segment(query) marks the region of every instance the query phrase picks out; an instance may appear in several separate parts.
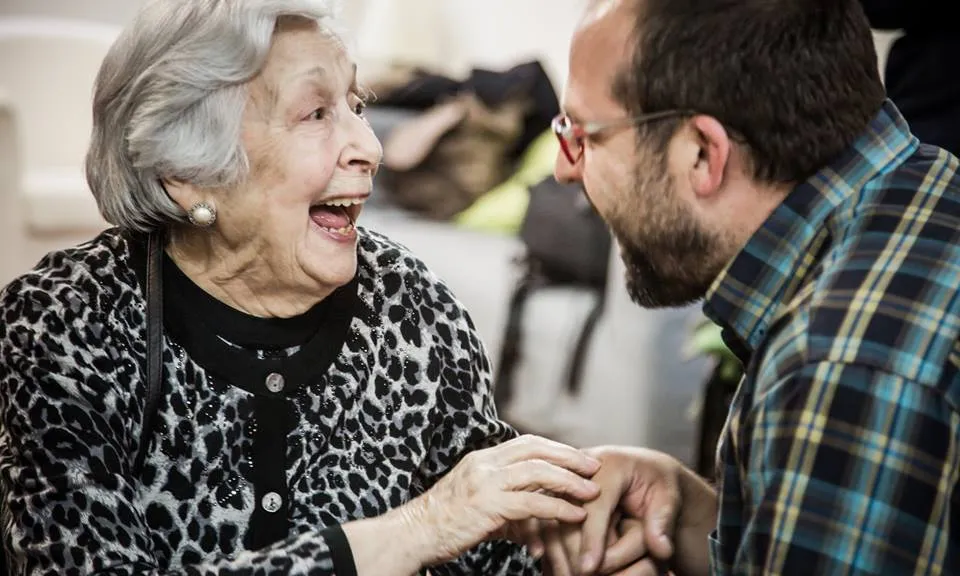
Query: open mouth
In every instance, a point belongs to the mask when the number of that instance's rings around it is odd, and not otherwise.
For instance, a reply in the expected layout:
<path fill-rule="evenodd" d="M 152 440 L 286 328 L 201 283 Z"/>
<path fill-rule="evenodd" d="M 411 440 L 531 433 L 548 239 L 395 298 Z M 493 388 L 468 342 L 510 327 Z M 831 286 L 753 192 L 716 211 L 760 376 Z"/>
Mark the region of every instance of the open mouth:
<path fill-rule="evenodd" d="M 349 198 L 335 198 L 310 206 L 310 216 L 312 221 L 325 232 L 335 235 L 347 237 L 352 236 L 355 231 L 355 224 L 367 197 L 353 197 Z"/>

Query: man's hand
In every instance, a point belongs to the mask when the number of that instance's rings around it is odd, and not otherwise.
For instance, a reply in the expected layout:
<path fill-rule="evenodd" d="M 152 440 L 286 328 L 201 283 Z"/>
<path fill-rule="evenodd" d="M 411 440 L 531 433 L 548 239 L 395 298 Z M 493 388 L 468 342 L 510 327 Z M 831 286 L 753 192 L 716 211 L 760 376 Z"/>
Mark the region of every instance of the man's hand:
<path fill-rule="evenodd" d="M 643 526 L 641 521 L 631 518 L 615 519 L 609 529 L 606 537 L 604 558 L 607 565 L 601 568 L 598 574 L 620 576 L 657 576 L 661 573 L 656 562 L 647 554 L 643 536 Z M 546 576 L 576 576 L 592 572 L 583 572 L 580 563 L 583 535 L 582 526 L 556 523 L 545 523 L 545 528 L 542 533 L 546 552 L 544 566 Z"/>
<path fill-rule="evenodd" d="M 625 447 L 600 447 L 586 452 L 601 461 L 601 469 L 591 478 L 601 489 L 600 497 L 584 505 L 587 515 L 582 527 L 581 553 L 578 563 L 580 574 L 613 573 L 635 562 L 637 557 L 647 554 L 650 561 L 659 564 L 669 564 L 682 576 L 708 573 L 708 534 L 716 524 L 717 498 L 713 489 L 673 457 L 657 451 Z M 607 536 L 618 511 L 625 516 L 641 520 L 612 545 L 607 548 Z"/>
<path fill-rule="evenodd" d="M 576 576 L 582 574 L 579 564 L 581 554 L 582 524 L 567 524 L 546 520 L 533 520 L 512 524 L 503 536 L 527 547 L 532 555 L 543 560 L 544 576 Z M 643 526 L 641 521 L 633 518 L 622 518 L 616 513 L 607 534 L 604 559 L 605 567 L 598 574 L 618 576 L 656 576 L 663 573 L 657 562 L 647 555 L 643 537 Z"/>
<path fill-rule="evenodd" d="M 709 485 L 669 455 L 651 450 L 623 447 L 602 447 L 584 451 L 601 462 L 600 469 L 591 479 L 600 489 L 600 496 L 582 506 L 588 515 L 582 524 L 532 520 L 511 523 L 505 537 L 527 546 L 535 557 L 543 557 L 545 574 L 555 576 L 598 574 L 624 576 L 662 574 L 666 565 L 681 576 L 697 576 L 708 573 L 708 536 L 716 524 L 718 496 Z"/>

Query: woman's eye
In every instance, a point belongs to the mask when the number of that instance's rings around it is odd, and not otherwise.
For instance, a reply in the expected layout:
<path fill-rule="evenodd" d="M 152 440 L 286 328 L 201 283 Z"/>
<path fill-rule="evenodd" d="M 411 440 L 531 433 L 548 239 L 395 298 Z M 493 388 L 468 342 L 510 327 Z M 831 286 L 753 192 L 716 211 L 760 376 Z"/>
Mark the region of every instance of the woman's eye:
<path fill-rule="evenodd" d="M 363 117 L 367 106 L 365 102 L 359 100 L 354 106 L 354 113 L 358 116 Z"/>
<path fill-rule="evenodd" d="M 312 112 L 308 117 L 309 120 L 324 120 L 327 116 L 328 112 L 326 108 L 318 108 Z"/>

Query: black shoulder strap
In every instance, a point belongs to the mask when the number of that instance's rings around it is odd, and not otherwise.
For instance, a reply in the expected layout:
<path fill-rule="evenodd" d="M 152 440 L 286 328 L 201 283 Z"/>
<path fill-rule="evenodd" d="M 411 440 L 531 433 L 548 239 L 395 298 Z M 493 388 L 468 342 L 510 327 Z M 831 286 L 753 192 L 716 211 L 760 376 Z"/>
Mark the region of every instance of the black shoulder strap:
<path fill-rule="evenodd" d="M 510 300 L 509 309 L 499 359 L 497 373 L 493 382 L 494 403 L 499 411 L 504 412 L 512 399 L 514 391 L 514 372 L 520 361 L 523 312 L 529 296 L 536 283 L 532 273 L 528 268 L 515 288 Z"/>
<path fill-rule="evenodd" d="M 582 381 L 582 375 L 591 338 L 597 325 L 603 314 L 605 306 L 605 290 L 601 288 L 598 292 L 597 300 L 585 321 L 577 340 L 568 369 L 566 387 L 567 391 L 574 396 L 580 393 Z"/>
<path fill-rule="evenodd" d="M 161 391 L 163 328 L 162 263 L 163 247 L 163 237 L 161 233 L 155 232 L 150 234 L 148 241 L 146 284 L 147 363 L 146 367 L 147 385 L 147 393 L 144 406 L 140 436 L 133 472 L 137 475 L 141 473 L 145 460 Z"/>

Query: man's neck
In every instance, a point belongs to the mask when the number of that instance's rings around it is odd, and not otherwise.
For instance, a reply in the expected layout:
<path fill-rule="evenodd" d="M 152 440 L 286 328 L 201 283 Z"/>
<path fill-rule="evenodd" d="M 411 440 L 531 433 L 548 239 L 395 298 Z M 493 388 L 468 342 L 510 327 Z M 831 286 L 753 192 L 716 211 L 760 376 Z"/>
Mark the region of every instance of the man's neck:
<path fill-rule="evenodd" d="M 729 230 L 736 246 L 742 248 L 767 220 L 773 212 L 783 201 L 794 187 L 794 184 L 768 184 L 750 183 L 741 188 L 740 193 L 736 195 L 728 205 L 727 221 Z"/>

